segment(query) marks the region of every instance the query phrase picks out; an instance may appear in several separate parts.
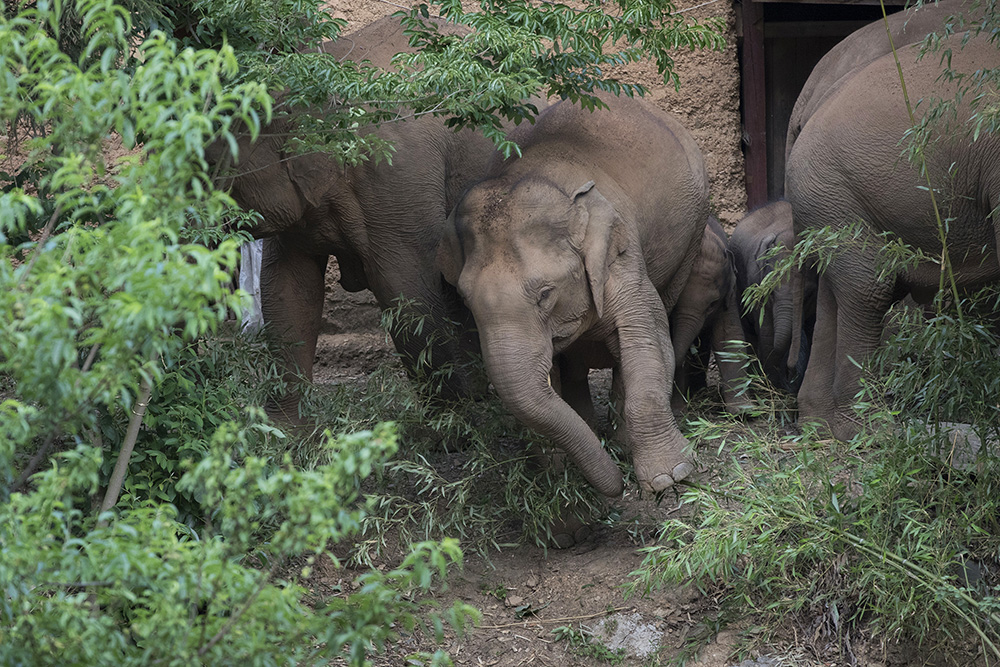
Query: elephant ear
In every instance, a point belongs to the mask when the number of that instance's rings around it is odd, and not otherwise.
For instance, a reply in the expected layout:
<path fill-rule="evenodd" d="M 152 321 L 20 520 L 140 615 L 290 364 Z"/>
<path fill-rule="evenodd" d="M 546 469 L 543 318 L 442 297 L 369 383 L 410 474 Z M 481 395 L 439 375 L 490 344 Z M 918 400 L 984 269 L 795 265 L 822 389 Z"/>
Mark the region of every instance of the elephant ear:
<path fill-rule="evenodd" d="M 464 263 L 463 253 L 456 226 L 456 217 L 454 209 L 448 217 L 444 225 L 442 236 L 437 248 L 436 262 L 446 282 L 457 287 L 459 277 Z"/>
<path fill-rule="evenodd" d="M 316 155 L 287 156 L 283 150 L 280 155 L 282 160 L 285 164 L 289 178 L 299 194 L 311 207 L 315 208 L 321 205 L 323 196 L 330 187 L 330 170 L 338 168 L 326 159 Z"/>
<path fill-rule="evenodd" d="M 762 259 L 766 253 L 774 247 L 776 242 L 776 237 L 773 233 L 769 233 L 762 238 L 758 246 L 756 256 L 758 263 L 761 267 L 761 273 L 760 278 L 764 278 L 765 267 L 769 273 L 775 258 L 766 259 Z"/>
<path fill-rule="evenodd" d="M 573 200 L 577 215 L 570 233 L 571 244 L 581 252 L 594 304 L 598 318 L 603 317 L 604 297 L 604 290 L 608 267 L 613 258 L 611 254 L 611 244 L 617 213 L 612 204 L 597 190 L 593 181 L 589 181 L 573 193 Z"/>

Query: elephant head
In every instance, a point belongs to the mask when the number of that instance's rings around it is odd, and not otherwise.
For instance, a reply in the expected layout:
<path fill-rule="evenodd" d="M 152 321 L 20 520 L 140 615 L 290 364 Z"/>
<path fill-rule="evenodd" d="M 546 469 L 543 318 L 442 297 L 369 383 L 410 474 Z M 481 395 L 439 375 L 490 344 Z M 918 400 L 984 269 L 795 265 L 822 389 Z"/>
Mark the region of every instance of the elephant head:
<path fill-rule="evenodd" d="M 815 307 L 804 278 L 797 274 L 781 283 L 768 298 L 762 308 L 745 311 L 742 319 L 744 332 L 748 341 L 760 359 L 765 374 L 774 385 L 794 393 L 803 376 L 808 358 L 812 316 Z M 761 283 L 774 268 L 775 264 L 789 253 L 795 242 L 791 205 L 784 201 L 778 201 L 767 205 L 749 214 L 737 225 L 730 240 L 730 247 L 733 252 L 737 283 L 737 293 L 742 295 L 749 286 Z"/>
<path fill-rule="evenodd" d="M 601 492 L 612 497 L 622 493 L 622 475 L 586 422 L 555 392 L 549 380 L 554 355 L 566 350 L 576 339 L 602 319 L 609 260 L 616 255 L 616 210 L 591 181 L 579 184 L 575 190 L 568 192 L 543 179 L 526 179 L 515 182 L 497 179 L 474 186 L 453 213 L 438 254 L 445 279 L 455 285 L 475 317 L 487 371 L 498 394 L 514 415 L 531 428 L 553 440 L 579 466 L 590 483 Z"/>
<path fill-rule="evenodd" d="M 727 410 L 736 414 L 750 408 L 751 404 L 739 394 L 739 388 L 746 376 L 746 370 L 743 363 L 719 353 L 731 352 L 730 341 L 745 341 L 740 319 L 732 252 L 729 250 L 726 233 L 717 219 L 709 215 L 704 232 L 699 253 L 686 284 L 670 314 L 670 323 L 675 362 L 675 389 L 672 402 L 676 410 L 683 407 L 686 393 L 704 385 L 704 371 L 710 353 L 714 353 L 722 381 L 721 387 Z M 696 342 L 701 360 L 701 371 L 697 370 L 689 352 Z"/>
<path fill-rule="evenodd" d="M 265 128 L 254 142 L 245 132 L 236 134 L 236 153 L 230 157 L 227 144 L 220 140 L 208 146 L 205 152 L 206 161 L 217 166 L 220 176 L 220 188 L 229 190 L 230 194 L 243 208 L 261 213 L 260 220 L 250 232 L 257 238 L 269 237 L 302 225 L 307 210 L 320 208 L 343 180 L 330 177 L 342 169 L 330 155 L 316 153 L 295 155 L 285 145 L 292 128 L 292 121 L 286 118 L 278 118 Z M 346 191 L 338 199 L 346 203 Z"/>

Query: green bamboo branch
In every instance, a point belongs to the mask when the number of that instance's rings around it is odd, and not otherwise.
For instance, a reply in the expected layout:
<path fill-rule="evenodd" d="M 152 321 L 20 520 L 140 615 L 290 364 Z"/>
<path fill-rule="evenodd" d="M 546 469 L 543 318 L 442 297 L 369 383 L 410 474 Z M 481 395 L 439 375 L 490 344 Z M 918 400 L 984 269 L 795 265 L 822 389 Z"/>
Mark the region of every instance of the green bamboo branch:
<path fill-rule="evenodd" d="M 944 291 L 946 276 L 949 282 L 959 320 L 964 320 L 957 285 L 947 246 L 947 234 L 932 185 L 924 153 L 924 146 L 917 144 L 916 156 L 927 183 L 927 189 L 930 196 L 937 226 L 939 239 L 942 245 L 941 260 L 941 276 L 939 282 L 939 290 Z M 916 122 L 906 85 L 899 57 L 892 36 L 887 17 L 884 0 L 879 0 L 887 36 L 901 85 L 901 89 L 911 127 L 916 127 Z"/>
<path fill-rule="evenodd" d="M 694 482 L 685 481 L 681 483 L 705 494 L 720 496 L 725 499 L 750 505 L 760 509 L 772 511 L 781 517 L 813 526 L 835 537 L 844 540 L 862 552 L 874 558 L 879 558 L 922 586 L 934 592 L 943 589 L 981 611 L 980 603 L 963 590 L 922 567 L 892 552 L 874 548 L 868 545 L 864 539 L 846 531 L 827 524 L 817 517 L 807 515 L 778 506 L 759 502 L 750 497 L 724 490 L 719 490 Z M 1000 647 L 989 638 L 975 620 L 967 615 L 951 598 L 941 597 L 942 601 L 968 623 L 999 659 Z M 1000 625 L 1000 614 L 993 612 L 985 612 L 986 617 Z"/>

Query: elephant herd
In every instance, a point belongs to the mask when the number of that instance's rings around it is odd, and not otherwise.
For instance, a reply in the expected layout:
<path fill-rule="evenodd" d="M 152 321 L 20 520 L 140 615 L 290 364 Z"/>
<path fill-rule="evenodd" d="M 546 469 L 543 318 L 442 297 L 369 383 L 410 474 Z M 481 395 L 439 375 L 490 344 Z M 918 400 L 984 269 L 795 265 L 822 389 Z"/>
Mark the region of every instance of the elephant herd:
<path fill-rule="evenodd" d="M 323 154 L 285 155 L 283 121 L 275 121 L 254 144 L 244 139 L 229 184 L 235 201 L 262 214 L 255 235 L 264 239 L 261 288 L 264 321 L 289 343 L 286 374 L 311 377 L 329 255 L 336 258 L 345 290 L 371 290 L 382 309 L 401 308 L 391 335 L 408 371 L 453 364 L 480 348 L 489 380 L 505 405 L 517 418 L 558 445 L 598 491 L 613 497 L 623 492 L 623 477 L 595 434 L 588 370 L 609 367 L 637 480 L 645 491 L 663 491 L 692 472 L 692 454 L 673 417 L 690 372 L 685 361 L 697 339 L 717 353 L 735 341 L 747 341 L 771 381 L 798 393 L 800 418 L 822 420 L 838 439 L 852 436 L 851 402 L 859 383 L 857 366 L 880 340 L 882 317 L 893 302 L 907 295 L 925 301 L 937 288 L 939 267 L 928 262 L 886 278 L 877 274 L 878 242 L 838 253 L 821 276 L 807 268 L 784 281 L 759 313 L 743 312 L 740 294 L 770 271 L 775 253 L 788 253 L 802 231 L 863 221 L 866 235 L 889 231 L 933 257 L 941 251 L 923 172 L 900 157 L 902 137 L 910 125 L 882 22 L 859 30 L 818 64 L 795 107 L 788 143 L 786 198 L 747 215 L 729 238 L 709 212 L 708 175 L 694 139 L 674 117 L 641 100 L 601 96 L 608 107 L 591 113 L 567 101 L 540 102 L 536 122 L 508 129 L 523 155 L 505 160 L 487 139 L 470 130 L 455 132 L 430 116 L 370 129 L 394 144 L 393 160 L 342 167 Z M 928 152 L 926 176 L 939 185 L 952 229 L 949 244 L 960 283 L 968 286 L 1000 279 L 996 253 L 998 228 L 991 215 L 1000 202 L 1000 142 L 987 132 L 974 141 L 961 132 L 941 132 Z M 942 66 L 934 53 L 917 61 L 915 43 L 961 8 L 960 0 L 946 0 L 889 19 L 911 99 L 951 98 L 960 82 L 939 77 Z M 387 67 L 392 54 L 409 49 L 397 19 L 389 17 L 325 47 L 326 52 Z M 987 37 L 944 37 L 955 70 L 974 71 L 997 66 L 999 53 Z M 716 358 L 727 408 L 737 413 L 749 406 L 738 390 L 746 371 L 742 362 L 722 354 Z M 459 366 L 442 389 L 455 398 L 478 392 Z M 273 413 L 294 421 L 299 415 L 295 392 L 270 407 Z M 956 109 L 958 122 L 973 114 L 967 99 Z"/>

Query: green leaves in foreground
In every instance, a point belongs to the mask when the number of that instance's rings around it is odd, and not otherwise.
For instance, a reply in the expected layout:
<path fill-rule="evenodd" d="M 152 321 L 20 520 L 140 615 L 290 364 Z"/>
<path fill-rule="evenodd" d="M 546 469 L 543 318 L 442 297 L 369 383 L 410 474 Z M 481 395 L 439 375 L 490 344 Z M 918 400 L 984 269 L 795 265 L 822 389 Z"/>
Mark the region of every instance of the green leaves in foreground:
<path fill-rule="evenodd" d="M 324 599 L 311 597 L 297 579 L 308 574 L 309 564 L 328 558 L 327 544 L 356 532 L 364 509 L 358 502 L 359 481 L 396 450 L 394 427 L 383 425 L 370 432 L 324 440 L 332 462 L 308 473 L 251 456 L 237 465 L 229 452 L 249 435 L 231 426 L 218 430 L 209 455 L 182 477 L 181 486 L 197 491 L 212 522 L 199 533 L 175 522 L 173 506 L 151 502 L 115 517 L 93 517 L 87 496 L 97 489 L 100 455 L 98 449 L 82 446 L 61 456 L 57 465 L 37 476 L 32 493 L 12 495 L 10 502 L 0 506 L 0 584 L 4 592 L 0 606 L 0 663 L 42 665 L 85 664 L 149 665 L 232 664 L 246 659 L 254 664 L 323 664 L 343 653 L 352 665 L 364 665 L 368 653 L 423 623 L 440 638 L 446 622 L 460 630 L 476 618 L 475 611 L 460 602 L 441 615 L 412 600 L 413 594 L 433 591 L 451 564 L 462 562 L 456 541 L 419 543 L 396 570 L 361 575 L 356 593 Z M 259 526 L 277 519 L 277 528 L 268 541 L 250 540 Z"/>
<path fill-rule="evenodd" d="M 789 440 L 771 433 L 726 441 L 731 459 L 721 473 L 727 481 L 715 486 L 692 485 L 683 498 L 694 516 L 664 522 L 658 545 L 645 549 L 645 561 L 635 575 L 632 590 L 648 590 L 665 584 L 691 581 L 721 598 L 724 621 L 746 616 L 772 628 L 791 615 L 818 638 L 846 651 L 858 635 L 931 647 L 949 639 L 992 662 L 1000 658 L 1000 602 L 996 570 L 1000 551 L 1000 466 L 995 378 L 1000 378 L 997 336 L 990 320 L 976 321 L 977 309 L 994 318 L 996 290 L 985 290 L 960 306 L 939 300 L 933 316 L 916 307 L 893 320 L 897 328 L 875 358 L 856 407 L 865 431 L 848 445 L 820 439 L 811 430 Z M 695 439 L 717 439 L 730 432 L 732 426 L 702 423 Z"/>

